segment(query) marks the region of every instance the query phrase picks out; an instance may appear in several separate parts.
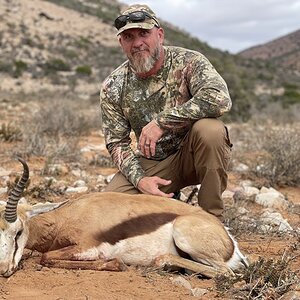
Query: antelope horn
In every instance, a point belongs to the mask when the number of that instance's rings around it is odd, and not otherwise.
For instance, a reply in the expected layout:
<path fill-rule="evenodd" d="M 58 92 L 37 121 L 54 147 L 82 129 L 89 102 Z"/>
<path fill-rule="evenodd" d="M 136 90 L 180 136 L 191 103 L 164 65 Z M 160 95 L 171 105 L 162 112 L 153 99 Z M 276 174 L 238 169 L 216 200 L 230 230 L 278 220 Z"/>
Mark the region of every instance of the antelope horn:
<path fill-rule="evenodd" d="M 23 167 L 23 173 L 21 178 L 15 186 L 9 195 L 5 210 L 4 217 L 7 222 L 12 223 L 16 221 L 17 217 L 17 209 L 18 201 L 19 201 L 24 190 L 27 182 L 29 178 L 29 169 L 27 164 L 23 159 L 19 158 L 17 159 L 22 163 Z"/>

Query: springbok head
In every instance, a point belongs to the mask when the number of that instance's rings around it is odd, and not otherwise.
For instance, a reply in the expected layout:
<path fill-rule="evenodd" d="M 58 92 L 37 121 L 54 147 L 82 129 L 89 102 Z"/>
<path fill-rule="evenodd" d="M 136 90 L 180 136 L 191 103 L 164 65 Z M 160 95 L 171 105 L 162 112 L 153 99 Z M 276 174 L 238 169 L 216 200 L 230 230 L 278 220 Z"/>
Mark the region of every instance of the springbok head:
<path fill-rule="evenodd" d="M 25 161 L 19 158 L 18 160 L 23 164 L 23 173 L 21 178 L 10 193 L 7 202 L 0 201 L 0 275 L 7 277 L 11 276 L 15 272 L 20 261 L 29 235 L 29 231 L 27 221 L 32 217 L 39 214 L 50 211 L 60 206 L 66 202 L 39 204 L 32 206 L 25 204 L 18 204 L 29 178 L 29 168 Z"/>

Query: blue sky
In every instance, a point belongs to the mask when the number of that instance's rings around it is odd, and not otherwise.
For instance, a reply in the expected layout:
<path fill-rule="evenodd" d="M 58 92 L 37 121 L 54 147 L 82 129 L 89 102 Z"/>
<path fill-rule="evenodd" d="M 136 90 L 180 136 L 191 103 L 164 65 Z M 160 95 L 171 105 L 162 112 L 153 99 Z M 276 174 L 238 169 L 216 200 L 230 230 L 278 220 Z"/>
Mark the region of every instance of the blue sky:
<path fill-rule="evenodd" d="M 236 53 L 252 46 L 259 45 L 300 29 L 300 0 L 198 0 L 144 0 L 140 1 L 134 0 L 123 0 L 120 2 L 128 4 L 141 3 L 148 4 L 155 12 L 158 17 L 173 24 L 212 46 L 219 49 L 228 51 L 231 53 Z"/>

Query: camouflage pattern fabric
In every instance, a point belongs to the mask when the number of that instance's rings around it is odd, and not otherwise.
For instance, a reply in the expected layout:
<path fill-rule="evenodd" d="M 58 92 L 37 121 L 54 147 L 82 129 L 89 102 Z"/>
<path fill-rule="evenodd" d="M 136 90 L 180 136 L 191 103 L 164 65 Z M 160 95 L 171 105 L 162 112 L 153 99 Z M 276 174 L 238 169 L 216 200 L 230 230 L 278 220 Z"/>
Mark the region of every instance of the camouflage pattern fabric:
<path fill-rule="evenodd" d="M 139 154 L 135 153 L 131 147 L 130 133 L 133 129 L 138 141 L 142 128 L 153 119 L 165 132 L 156 145 L 156 154 L 150 159 L 163 160 L 177 150 L 182 140 L 193 124 L 200 119 L 210 117 L 218 117 L 231 109 L 231 99 L 225 82 L 208 60 L 201 53 L 177 47 L 164 46 L 165 56 L 164 65 L 156 75 L 143 79 L 137 77 L 130 67 L 129 62 L 125 62 L 108 76 L 102 85 L 100 93 L 100 101 L 102 117 L 102 125 L 107 147 L 114 163 L 132 184 L 136 187 L 140 179 L 145 176 L 144 172 L 137 158 Z"/>

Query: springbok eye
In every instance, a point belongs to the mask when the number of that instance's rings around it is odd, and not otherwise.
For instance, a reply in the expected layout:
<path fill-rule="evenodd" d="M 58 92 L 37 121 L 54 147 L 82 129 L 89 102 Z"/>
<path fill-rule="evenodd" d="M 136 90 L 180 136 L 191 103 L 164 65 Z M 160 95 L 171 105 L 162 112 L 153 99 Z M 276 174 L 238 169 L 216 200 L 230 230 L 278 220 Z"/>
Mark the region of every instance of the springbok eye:
<path fill-rule="evenodd" d="M 16 240 L 22 235 L 23 231 L 24 230 L 19 230 L 17 233 L 15 238 Z"/>

